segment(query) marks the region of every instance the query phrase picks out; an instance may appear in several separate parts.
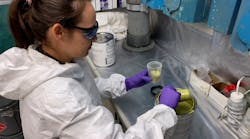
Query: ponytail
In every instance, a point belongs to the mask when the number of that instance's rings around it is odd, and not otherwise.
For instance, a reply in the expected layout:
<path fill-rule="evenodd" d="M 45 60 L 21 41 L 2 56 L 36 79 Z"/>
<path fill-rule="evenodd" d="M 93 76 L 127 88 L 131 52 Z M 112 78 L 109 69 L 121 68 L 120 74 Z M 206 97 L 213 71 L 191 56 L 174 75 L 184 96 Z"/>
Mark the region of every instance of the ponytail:
<path fill-rule="evenodd" d="M 12 34 L 14 38 L 16 47 L 25 48 L 25 49 L 28 48 L 29 45 L 34 43 L 34 37 L 27 21 L 29 20 L 30 12 L 29 14 L 30 7 L 26 1 L 27 0 L 13 0 L 9 8 L 9 23 Z"/>

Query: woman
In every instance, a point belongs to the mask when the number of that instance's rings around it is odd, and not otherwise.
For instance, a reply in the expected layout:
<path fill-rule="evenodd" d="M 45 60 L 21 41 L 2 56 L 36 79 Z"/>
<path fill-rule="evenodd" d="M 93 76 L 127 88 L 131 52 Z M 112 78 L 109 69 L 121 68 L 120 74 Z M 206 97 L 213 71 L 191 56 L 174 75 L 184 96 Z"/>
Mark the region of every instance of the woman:
<path fill-rule="evenodd" d="M 165 87 L 162 92 L 160 103 L 164 103 L 155 107 L 139 117 L 136 124 L 132 126 L 124 133 L 119 125 L 114 123 L 112 115 L 106 108 L 101 105 L 100 95 L 109 96 L 114 98 L 126 94 L 130 89 L 142 86 L 151 81 L 147 71 L 143 71 L 129 78 L 116 74 L 111 75 L 108 79 L 98 78 L 93 80 L 91 75 L 88 75 L 86 64 L 78 59 L 87 55 L 92 42 L 95 38 L 98 27 L 95 17 L 95 12 L 89 0 L 13 0 L 10 6 L 9 13 L 9 20 L 12 33 L 17 46 L 8 50 L 0 56 L 0 95 L 10 99 L 20 100 L 20 109 L 23 131 L 25 139 L 49 139 L 53 138 L 68 139 L 131 139 L 135 138 L 146 139 L 158 139 L 162 138 L 165 131 L 176 123 L 177 118 L 174 110 L 180 98 L 180 94 L 170 87 Z"/>

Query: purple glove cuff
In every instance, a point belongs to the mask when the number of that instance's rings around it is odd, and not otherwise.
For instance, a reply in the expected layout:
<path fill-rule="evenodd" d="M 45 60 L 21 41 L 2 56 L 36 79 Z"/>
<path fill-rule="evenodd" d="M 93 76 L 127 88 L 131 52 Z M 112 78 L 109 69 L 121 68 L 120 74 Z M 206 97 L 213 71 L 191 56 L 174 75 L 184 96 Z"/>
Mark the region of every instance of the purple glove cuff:
<path fill-rule="evenodd" d="M 132 86 L 129 80 L 126 78 L 125 81 L 126 91 L 130 90 L 131 88 L 132 90 Z"/>

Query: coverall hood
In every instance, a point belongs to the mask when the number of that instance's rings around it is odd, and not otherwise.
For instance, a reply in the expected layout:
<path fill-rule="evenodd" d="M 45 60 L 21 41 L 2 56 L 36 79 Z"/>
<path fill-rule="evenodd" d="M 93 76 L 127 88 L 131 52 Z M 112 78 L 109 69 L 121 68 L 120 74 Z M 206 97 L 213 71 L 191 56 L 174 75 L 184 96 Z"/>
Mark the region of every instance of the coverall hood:
<path fill-rule="evenodd" d="M 71 76 L 73 75 L 70 69 L 74 70 L 74 76 L 77 78 L 81 78 L 83 73 L 76 72 L 79 70 L 75 70 L 81 67 L 76 68 L 77 64 L 68 63 L 61 65 L 56 61 L 50 58 L 44 58 L 45 56 L 34 49 L 35 46 L 29 46 L 28 50 L 19 48 L 12 48 L 0 55 L 0 95 L 9 99 L 19 100 L 23 98 L 28 95 L 34 89 L 41 84 L 49 80 L 53 77 L 60 76 L 63 72 L 65 77 L 65 72 Z M 48 67 L 49 64 L 52 67 Z M 45 65 L 47 66 L 42 66 Z"/>

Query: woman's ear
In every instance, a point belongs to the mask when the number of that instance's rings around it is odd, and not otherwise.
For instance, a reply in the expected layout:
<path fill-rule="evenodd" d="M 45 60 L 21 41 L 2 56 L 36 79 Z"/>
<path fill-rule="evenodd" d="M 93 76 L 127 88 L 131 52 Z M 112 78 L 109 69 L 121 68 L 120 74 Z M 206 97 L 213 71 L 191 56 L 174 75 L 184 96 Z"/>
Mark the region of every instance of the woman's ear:
<path fill-rule="evenodd" d="M 61 40 L 63 36 L 64 30 L 63 26 L 61 24 L 57 23 L 55 24 L 49 29 L 49 33 L 50 35 L 48 36 L 52 36 L 54 39 L 58 40 Z"/>

